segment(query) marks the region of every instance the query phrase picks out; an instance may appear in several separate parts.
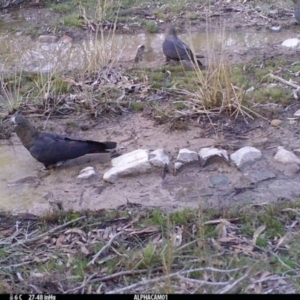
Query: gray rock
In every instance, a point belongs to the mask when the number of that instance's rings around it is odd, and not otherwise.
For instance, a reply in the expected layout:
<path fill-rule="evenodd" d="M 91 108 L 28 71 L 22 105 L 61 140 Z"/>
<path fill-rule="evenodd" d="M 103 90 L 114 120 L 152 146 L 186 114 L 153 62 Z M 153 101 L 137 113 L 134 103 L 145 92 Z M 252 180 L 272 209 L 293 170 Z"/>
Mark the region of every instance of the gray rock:
<path fill-rule="evenodd" d="M 181 148 L 177 157 L 177 162 L 186 163 L 192 162 L 194 161 L 198 161 L 199 159 L 199 158 L 198 154 L 194 151 L 189 150 L 185 148 L 182 149 Z"/>
<path fill-rule="evenodd" d="M 218 187 L 227 186 L 229 182 L 229 180 L 227 176 L 220 174 L 216 175 L 214 175 L 209 178 L 210 183 L 210 187 Z"/>
<path fill-rule="evenodd" d="M 276 174 L 271 171 L 264 169 L 260 170 L 255 170 L 244 173 L 244 176 L 249 179 L 251 183 L 256 183 L 270 179 L 275 178 L 276 178 Z"/>
<path fill-rule="evenodd" d="M 185 148 L 181 149 L 180 148 L 174 167 L 176 171 L 184 165 L 193 162 L 197 162 L 199 161 L 199 157 L 197 153 L 194 151 L 189 150 Z"/>
<path fill-rule="evenodd" d="M 122 176 L 129 175 L 136 175 L 142 173 L 146 173 L 150 168 L 151 170 L 151 165 L 149 161 L 149 150 L 139 149 L 120 156 L 116 158 L 112 159 L 112 163 L 113 167 L 103 175 L 103 179 L 108 182 L 112 183 L 116 182 L 117 178 Z"/>
<path fill-rule="evenodd" d="M 286 164 L 295 163 L 299 165 L 300 165 L 300 158 L 299 158 L 292 152 L 285 149 L 281 146 L 278 146 L 278 148 L 277 152 L 274 157 L 275 160 L 282 163 Z"/>
<path fill-rule="evenodd" d="M 203 165 L 210 159 L 217 157 L 218 157 L 227 162 L 229 162 L 229 159 L 227 151 L 225 150 L 212 147 L 208 147 L 210 148 L 203 148 L 199 151 L 199 155 Z"/>
<path fill-rule="evenodd" d="M 245 146 L 247 147 L 244 147 L 231 154 L 230 159 L 234 162 L 237 167 L 240 167 L 245 164 L 248 163 L 252 162 L 262 157 L 262 155 L 261 151 L 255 148 L 250 146 Z"/>
<path fill-rule="evenodd" d="M 154 151 L 152 151 L 149 155 L 149 161 L 152 165 L 156 166 L 161 167 L 165 166 L 166 164 L 169 165 L 169 158 L 166 152 L 162 149 L 158 149 Z"/>

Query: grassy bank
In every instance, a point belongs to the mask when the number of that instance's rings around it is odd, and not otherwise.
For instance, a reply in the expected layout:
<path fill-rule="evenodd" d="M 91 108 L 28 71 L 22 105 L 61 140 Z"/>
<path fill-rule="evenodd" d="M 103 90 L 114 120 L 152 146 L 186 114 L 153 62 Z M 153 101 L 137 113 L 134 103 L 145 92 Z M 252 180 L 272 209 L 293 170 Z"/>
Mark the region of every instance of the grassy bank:
<path fill-rule="evenodd" d="M 137 293 L 142 291 L 148 293 L 280 293 L 299 292 L 299 269 L 298 262 L 300 251 L 297 240 L 299 236 L 298 230 L 300 202 L 281 201 L 275 204 L 250 205 L 243 207 L 203 210 L 200 205 L 198 210 L 184 210 L 171 213 L 164 213 L 157 209 L 144 209 L 129 203 L 117 210 L 79 213 L 58 211 L 40 218 L 28 215 L 13 216 L 1 214 L 1 239 L 2 249 L 0 255 L 1 272 L 0 279 L 0 292 L 7 293 Z"/>

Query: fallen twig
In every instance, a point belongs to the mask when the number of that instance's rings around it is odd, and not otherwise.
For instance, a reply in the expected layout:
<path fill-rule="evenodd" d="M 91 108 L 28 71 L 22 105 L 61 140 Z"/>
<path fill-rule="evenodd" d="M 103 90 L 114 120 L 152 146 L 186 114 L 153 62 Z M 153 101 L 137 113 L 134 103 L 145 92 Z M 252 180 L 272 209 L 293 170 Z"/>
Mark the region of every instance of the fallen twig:
<path fill-rule="evenodd" d="M 123 231 L 121 231 L 119 232 L 111 238 L 105 246 L 101 248 L 99 252 L 95 255 L 94 256 L 92 260 L 88 263 L 88 266 L 95 263 L 96 259 L 106 250 L 110 247 L 112 243 L 116 238 L 122 234 L 123 234 Z"/>
<path fill-rule="evenodd" d="M 278 81 L 279 81 L 284 84 L 292 87 L 298 90 L 300 90 L 300 86 L 295 83 L 294 83 L 290 81 L 288 81 L 278 76 L 271 73 L 270 73 L 266 76 L 269 76 L 274 79 Z"/>
<path fill-rule="evenodd" d="M 106 293 L 109 294 L 113 294 L 120 293 L 131 290 L 132 289 L 149 284 L 163 281 L 172 277 L 179 276 L 184 274 L 188 274 L 193 272 L 210 271 L 223 273 L 234 272 L 239 271 L 248 267 L 249 266 L 244 266 L 246 267 L 231 269 L 227 270 L 223 270 L 210 267 L 199 268 L 181 271 L 176 272 L 171 274 L 153 278 L 148 280 L 140 281 L 134 284 L 117 289 L 116 289 Z"/>
<path fill-rule="evenodd" d="M 120 272 L 105 276 L 100 278 L 94 279 L 90 282 L 96 282 L 100 281 L 102 282 L 114 279 L 118 277 L 132 275 L 137 275 L 144 274 L 149 272 L 149 269 L 145 269 L 141 270 L 136 270 L 120 271 Z M 162 271 L 163 269 L 163 267 L 156 267 L 158 268 L 151 269 L 152 274 L 154 272 Z"/>
<path fill-rule="evenodd" d="M 96 273 L 95 273 L 91 275 L 86 279 L 84 280 L 80 286 L 73 288 L 63 292 L 63 294 L 68 294 L 72 292 L 74 292 L 80 289 L 83 289 L 87 284 L 88 283 L 98 274 Z"/>
<path fill-rule="evenodd" d="M 42 234 L 30 239 L 25 239 L 18 242 L 14 244 L 9 245 L 7 248 L 12 248 L 16 246 L 23 245 L 33 242 L 34 242 L 40 239 L 41 238 L 46 236 L 52 233 L 69 225 L 80 220 L 85 218 L 85 215 L 74 220 L 68 222 L 56 227 L 51 229 L 45 233 Z"/>
<path fill-rule="evenodd" d="M 178 277 L 183 280 L 201 285 L 205 285 L 218 286 L 228 285 L 231 281 L 221 282 L 215 282 L 211 281 L 201 280 L 190 278 L 189 278 L 179 275 Z"/>
<path fill-rule="evenodd" d="M 222 289 L 218 291 L 217 290 L 217 294 L 224 294 L 228 292 L 232 289 L 239 283 L 247 277 L 248 277 L 249 274 L 252 268 L 249 268 L 248 272 L 242 276 L 241 277 L 230 284 Z"/>

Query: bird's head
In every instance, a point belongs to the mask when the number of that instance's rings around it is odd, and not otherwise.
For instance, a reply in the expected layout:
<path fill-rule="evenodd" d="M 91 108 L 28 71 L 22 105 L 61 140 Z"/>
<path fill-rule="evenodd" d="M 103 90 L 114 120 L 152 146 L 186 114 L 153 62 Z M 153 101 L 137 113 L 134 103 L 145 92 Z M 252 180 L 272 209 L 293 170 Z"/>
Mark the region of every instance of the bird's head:
<path fill-rule="evenodd" d="M 11 117 L 11 121 L 14 126 L 21 126 L 25 119 L 23 116 L 19 114 L 15 114 L 15 115 Z"/>
<path fill-rule="evenodd" d="M 19 114 L 14 114 L 16 115 L 12 116 L 11 121 L 14 126 L 15 131 L 17 132 L 23 129 L 30 128 L 31 128 L 31 126 L 29 122 L 23 115 Z"/>
<path fill-rule="evenodd" d="M 166 27 L 165 32 L 166 35 L 175 36 L 177 36 L 177 34 L 174 26 L 170 24 L 169 23 Z"/>
<path fill-rule="evenodd" d="M 15 114 L 11 119 L 12 124 L 14 125 L 14 129 L 17 135 L 20 139 L 21 140 L 23 145 L 29 150 L 31 146 L 34 141 L 34 137 L 39 134 L 38 133 L 37 129 L 33 127 L 25 117 L 20 114 Z"/>

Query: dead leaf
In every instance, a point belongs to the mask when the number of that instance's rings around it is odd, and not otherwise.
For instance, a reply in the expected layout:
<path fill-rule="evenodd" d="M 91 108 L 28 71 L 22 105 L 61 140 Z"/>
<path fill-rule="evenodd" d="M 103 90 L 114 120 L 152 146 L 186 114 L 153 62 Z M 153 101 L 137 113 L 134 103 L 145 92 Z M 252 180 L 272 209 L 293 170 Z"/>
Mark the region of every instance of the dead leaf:
<path fill-rule="evenodd" d="M 297 220 L 293 222 L 290 226 L 292 228 L 293 228 L 300 222 Z"/>
<path fill-rule="evenodd" d="M 59 247 L 64 242 L 65 238 L 66 238 L 64 234 L 61 234 L 57 239 L 55 245 L 57 247 Z"/>
<path fill-rule="evenodd" d="M 263 225 L 259 227 L 255 230 L 255 231 L 253 235 L 253 236 L 252 242 L 255 246 L 256 244 L 257 239 L 262 232 L 267 228 L 265 227 L 267 226 Z"/>
<path fill-rule="evenodd" d="M 218 250 L 220 250 L 222 248 L 218 242 L 213 238 L 211 238 L 211 241 L 214 247 Z"/>
<path fill-rule="evenodd" d="M 238 243 L 239 239 L 235 237 L 223 237 L 225 238 L 221 238 L 220 237 L 219 242 L 224 242 L 222 243 L 237 241 Z"/>
<path fill-rule="evenodd" d="M 279 239 L 275 248 L 275 251 L 279 249 L 278 248 L 281 246 L 285 246 L 284 245 L 288 248 L 288 244 L 287 246 L 286 243 L 289 242 L 293 234 L 291 232 L 287 232 L 284 236 Z"/>
<path fill-rule="evenodd" d="M 141 229 L 127 229 L 124 231 L 130 233 L 130 235 L 135 235 L 143 233 L 150 233 L 157 232 L 159 231 L 159 227 L 157 226 L 151 226 L 146 228 L 139 230 Z"/>
<path fill-rule="evenodd" d="M 249 255 L 254 256 L 254 252 L 253 254 L 254 247 L 252 246 L 235 245 L 232 245 L 232 247 L 236 253 L 241 253 L 242 251 L 245 255 Z"/>
<path fill-rule="evenodd" d="M 81 247 L 81 252 L 87 256 L 87 254 L 88 256 L 90 252 L 89 251 L 83 244 Z"/>
<path fill-rule="evenodd" d="M 219 224 L 218 224 L 216 228 L 218 231 L 218 236 L 219 240 L 221 238 L 225 238 L 227 235 L 227 227 L 223 222 Z"/>
<path fill-rule="evenodd" d="M 230 226 L 231 224 L 228 220 L 220 218 L 221 219 L 212 220 L 205 222 L 204 225 L 218 224 L 222 223 L 226 225 L 226 226 Z"/>
<path fill-rule="evenodd" d="M 73 228 L 68 230 L 64 233 L 67 235 L 68 234 L 74 233 L 80 235 L 86 242 L 86 233 L 80 229 L 76 228 Z"/>
<path fill-rule="evenodd" d="M 127 224 L 120 229 L 125 229 L 136 223 L 140 220 L 140 214 L 138 214 L 134 219 Z"/>

